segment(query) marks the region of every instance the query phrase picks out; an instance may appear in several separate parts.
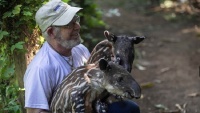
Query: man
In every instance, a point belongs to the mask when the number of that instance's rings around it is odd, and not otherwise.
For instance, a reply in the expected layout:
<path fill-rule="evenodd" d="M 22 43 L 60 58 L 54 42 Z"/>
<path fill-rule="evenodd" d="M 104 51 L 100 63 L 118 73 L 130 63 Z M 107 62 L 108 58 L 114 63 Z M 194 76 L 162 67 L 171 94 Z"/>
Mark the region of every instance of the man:
<path fill-rule="evenodd" d="M 25 108 L 27 109 L 27 113 L 48 113 L 50 108 L 49 107 L 53 92 L 63 79 L 66 76 L 72 71 L 72 69 L 83 65 L 88 59 L 90 55 L 89 51 L 85 46 L 81 44 L 81 39 L 79 33 L 80 29 L 79 18 L 76 14 L 81 8 L 71 6 L 59 0 L 52 0 L 46 4 L 41 7 L 37 12 L 35 17 L 36 21 L 40 28 L 42 32 L 43 36 L 46 40 L 42 47 L 28 66 L 24 76 L 25 96 Z M 121 106 L 120 104 L 112 105 L 111 103 L 111 110 L 116 107 Z M 137 106 L 133 108 L 139 109 Z"/>
<path fill-rule="evenodd" d="M 65 3 L 58 0 L 53 0 L 42 6 L 37 12 L 35 18 L 36 22 L 39 26 L 46 41 L 43 45 L 30 64 L 27 69 L 25 73 L 24 79 L 25 93 L 25 108 L 27 108 L 27 113 L 37 113 L 48 112 L 49 108 L 49 104 L 51 100 L 52 95 L 58 84 L 60 84 L 64 77 L 70 73 L 72 69 L 81 66 L 86 62 L 90 55 L 90 54 L 87 48 L 81 44 L 81 39 L 79 34 L 80 28 L 79 22 L 79 18 L 76 14 L 81 8 L 76 7 L 72 7 Z"/>

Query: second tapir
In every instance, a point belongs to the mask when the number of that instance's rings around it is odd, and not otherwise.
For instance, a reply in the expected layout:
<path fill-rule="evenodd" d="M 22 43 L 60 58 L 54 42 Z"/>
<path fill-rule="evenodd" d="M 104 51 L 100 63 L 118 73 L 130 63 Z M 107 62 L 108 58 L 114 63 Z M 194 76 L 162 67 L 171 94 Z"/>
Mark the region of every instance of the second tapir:
<path fill-rule="evenodd" d="M 139 43 L 145 39 L 145 37 L 143 36 L 139 36 L 133 35 L 135 36 L 119 35 L 117 36 L 112 33 L 111 33 L 108 31 L 104 31 L 104 34 L 107 39 L 100 42 L 96 45 L 91 53 L 91 55 L 87 63 L 87 64 L 91 64 L 94 63 L 98 64 L 98 61 L 102 58 L 106 59 L 109 61 L 111 60 L 116 62 L 118 64 L 123 66 L 127 71 L 131 72 L 132 68 L 132 64 L 134 60 L 135 55 L 134 50 L 134 45 Z"/>

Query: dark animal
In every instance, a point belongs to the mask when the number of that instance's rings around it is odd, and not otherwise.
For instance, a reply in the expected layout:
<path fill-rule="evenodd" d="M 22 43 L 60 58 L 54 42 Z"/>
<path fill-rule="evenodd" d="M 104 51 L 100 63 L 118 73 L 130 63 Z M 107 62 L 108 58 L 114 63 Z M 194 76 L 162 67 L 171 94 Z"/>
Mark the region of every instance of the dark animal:
<path fill-rule="evenodd" d="M 104 91 L 120 96 L 123 98 L 133 99 L 134 98 L 139 98 L 141 95 L 141 91 L 140 87 L 137 82 L 133 79 L 130 73 L 121 66 L 111 61 L 109 62 L 103 59 L 102 58 L 99 62 L 99 66 L 97 69 L 97 66 L 93 64 L 89 64 L 85 66 L 80 67 L 72 71 L 72 73 L 67 76 L 63 81 L 55 92 L 51 103 L 51 112 L 54 113 L 92 113 L 95 111 L 87 111 L 86 107 L 87 108 L 92 106 L 92 102 L 97 102 L 94 100 L 96 100 L 103 95 Z M 101 111 L 102 113 L 107 111 Z"/>
<path fill-rule="evenodd" d="M 91 53 L 91 55 L 87 63 L 87 64 L 91 64 L 94 63 L 98 64 L 98 61 L 102 58 L 107 59 L 108 61 L 112 60 L 116 62 L 118 64 L 123 66 L 124 68 L 130 72 L 131 72 L 132 66 L 133 61 L 135 56 L 134 49 L 134 44 L 137 44 L 144 40 L 145 37 L 143 36 L 131 36 L 121 35 L 117 36 L 107 31 L 104 31 L 104 34 L 107 39 L 102 41 L 96 45 Z"/>

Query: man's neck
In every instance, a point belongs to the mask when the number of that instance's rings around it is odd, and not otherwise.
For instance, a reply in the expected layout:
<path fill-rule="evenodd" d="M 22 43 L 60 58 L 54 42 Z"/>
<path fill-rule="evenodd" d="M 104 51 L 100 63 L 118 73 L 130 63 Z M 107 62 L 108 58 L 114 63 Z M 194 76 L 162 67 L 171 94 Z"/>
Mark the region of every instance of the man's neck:
<path fill-rule="evenodd" d="M 49 43 L 48 41 L 49 44 L 52 48 L 53 49 L 58 53 L 63 56 L 67 56 L 65 57 L 71 56 L 71 52 L 72 48 L 68 49 L 64 47 L 57 43 Z"/>

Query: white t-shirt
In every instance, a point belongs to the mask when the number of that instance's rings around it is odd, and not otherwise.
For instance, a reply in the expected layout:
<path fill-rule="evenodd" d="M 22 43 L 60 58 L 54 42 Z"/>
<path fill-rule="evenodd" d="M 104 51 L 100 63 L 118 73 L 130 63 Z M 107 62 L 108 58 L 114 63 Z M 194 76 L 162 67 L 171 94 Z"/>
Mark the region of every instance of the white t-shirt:
<path fill-rule="evenodd" d="M 38 108 L 45 109 L 49 110 L 49 106 L 52 95 L 57 86 L 60 84 L 64 77 L 68 75 L 71 71 L 71 69 L 70 65 L 66 62 L 64 58 L 54 50 L 53 50 L 47 42 L 45 42 L 42 47 L 36 55 L 32 61 L 27 68 L 27 69 L 24 76 L 25 98 L 25 107 L 32 108 Z M 72 55 L 74 63 L 74 67 L 78 67 L 84 65 L 88 59 L 90 55 L 90 54 L 88 50 L 84 45 L 80 44 L 79 45 L 73 48 L 72 51 Z"/>

